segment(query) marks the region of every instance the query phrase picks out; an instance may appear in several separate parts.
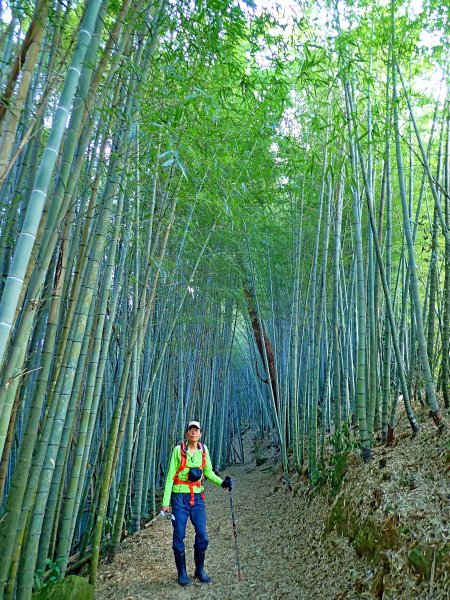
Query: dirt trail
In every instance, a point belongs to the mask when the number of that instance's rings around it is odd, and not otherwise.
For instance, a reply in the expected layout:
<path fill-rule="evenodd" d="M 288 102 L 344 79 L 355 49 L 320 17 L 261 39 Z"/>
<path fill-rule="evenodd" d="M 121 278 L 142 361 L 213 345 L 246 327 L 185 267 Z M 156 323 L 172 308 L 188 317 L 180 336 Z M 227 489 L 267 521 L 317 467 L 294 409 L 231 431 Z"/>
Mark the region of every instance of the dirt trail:
<path fill-rule="evenodd" d="M 307 550 L 302 542 L 302 529 L 297 526 L 293 527 L 292 519 L 288 517 L 289 495 L 281 488 L 274 493 L 274 477 L 269 467 L 256 468 L 251 462 L 243 465 L 236 465 L 226 470 L 235 480 L 233 496 L 238 535 L 238 546 L 242 571 L 242 580 L 237 579 L 236 558 L 230 509 L 229 493 L 207 482 L 205 493 L 210 541 L 206 561 L 206 568 L 213 581 L 208 585 L 197 583 L 187 588 L 180 587 L 176 581 L 176 573 L 171 546 L 172 529 L 170 523 L 160 518 L 149 528 L 128 539 L 112 564 L 102 564 L 95 597 L 99 600 L 114 599 L 181 598 L 236 599 L 241 598 L 274 600 L 278 598 L 305 599 L 312 596 L 305 595 L 302 589 L 302 560 L 299 554 Z M 193 575 L 193 528 L 189 522 L 186 543 L 188 574 Z"/>
<path fill-rule="evenodd" d="M 242 579 L 238 581 L 230 510 L 229 493 L 209 483 L 206 484 L 205 497 L 208 519 L 209 548 L 206 557 L 206 568 L 213 581 L 207 585 L 196 584 L 190 588 L 182 589 L 176 581 L 176 571 L 171 547 L 172 541 L 172 527 L 169 522 L 159 519 L 148 529 L 129 539 L 114 563 L 102 567 L 96 599 L 119 598 L 123 599 L 156 598 L 303 598 L 299 580 L 286 579 L 286 571 L 295 572 L 297 566 L 286 543 L 286 537 L 290 529 L 288 520 L 284 521 L 287 531 L 278 531 L 273 519 L 274 504 L 266 501 L 264 490 L 273 488 L 269 473 L 253 469 L 248 465 L 240 465 L 226 470 L 235 480 L 233 499 L 237 524 L 239 555 L 242 568 Z M 193 527 L 189 522 L 186 543 L 186 554 L 189 576 L 193 574 Z"/>
<path fill-rule="evenodd" d="M 423 416 L 421 436 L 412 438 L 403 418 L 404 432 L 399 428 L 396 448 L 378 446 L 374 448 L 374 460 L 366 466 L 356 454 L 350 455 L 344 490 L 339 497 L 352 504 L 353 520 L 363 525 L 368 516 L 383 529 L 392 519 L 391 512 L 395 510 L 399 543 L 384 553 L 383 563 L 358 554 L 348 539 L 333 531 L 326 531 L 334 498 L 329 491 L 311 488 L 307 480 L 293 474 L 291 490 L 283 483 L 278 466 L 269 461 L 258 468 L 252 461 L 251 438 L 246 436 L 246 463 L 225 469 L 236 480 L 233 496 L 237 521 L 238 542 L 243 578 L 238 580 L 228 492 L 207 482 L 206 497 L 210 545 L 207 553 L 206 568 L 213 581 L 208 585 L 196 584 L 188 588 L 178 586 L 171 547 L 172 532 L 171 523 L 160 518 L 150 527 L 125 541 L 113 564 L 101 563 L 96 594 L 96 600 L 135 600 L 155 598 L 185 599 L 250 600 L 300 599 L 305 600 L 413 600 L 438 600 L 450 598 L 450 590 L 446 563 L 434 565 L 435 571 L 429 582 L 418 576 L 409 563 L 409 551 L 419 542 L 443 550 L 445 541 L 449 539 L 448 509 L 450 498 L 448 483 L 448 448 L 445 436 L 438 437 L 431 421 Z M 186 542 L 188 573 L 193 574 L 193 528 L 189 523 Z"/>

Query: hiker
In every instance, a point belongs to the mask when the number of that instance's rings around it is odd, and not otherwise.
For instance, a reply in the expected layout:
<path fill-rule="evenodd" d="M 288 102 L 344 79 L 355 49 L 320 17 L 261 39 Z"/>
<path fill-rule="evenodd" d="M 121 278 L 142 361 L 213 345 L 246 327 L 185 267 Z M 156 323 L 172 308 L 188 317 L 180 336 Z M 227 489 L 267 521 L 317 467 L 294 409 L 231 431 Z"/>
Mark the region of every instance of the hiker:
<path fill-rule="evenodd" d="M 204 477 L 215 484 L 231 491 L 233 484 L 232 480 L 228 475 L 223 480 L 214 473 L 208 449 L 205 445 L 200 443 L 202 433 L 200 423 L 196 421 L 190 421 L 185 432 L 186 440 L 179 444 L 173 449 L 165 486 L 162 510 L 169 513 L 172 508 L 173 542 L 172 546 L 178 573 L 178 583 L 184 587 L 193 583 L 186 573 L 185 546 L 184 542 L 188 517 L 190 518 L 195 530 L 194 556 L 195 564 L 195 577 L 202 583 L 209 583 L 211 579 L 204 570 L 205 552 L 209 543 L 206 527 L 206 515 L 202 482 Z"/>

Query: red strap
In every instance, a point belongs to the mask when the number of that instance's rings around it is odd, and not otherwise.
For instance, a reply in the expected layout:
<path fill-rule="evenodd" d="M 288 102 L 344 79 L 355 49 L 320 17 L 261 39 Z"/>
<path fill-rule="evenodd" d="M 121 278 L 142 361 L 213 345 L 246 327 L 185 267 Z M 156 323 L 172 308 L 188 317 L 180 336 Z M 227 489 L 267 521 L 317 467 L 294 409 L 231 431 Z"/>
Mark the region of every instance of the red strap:
<path fill-rule="evenodd" d="M 202 484 L 200 480 L 195 482 L 188 481 L 184 481 L 177 478 L 175 479 L 174 477 L 174 484 L 179 485 L 187 485 L 189 486 L 190 494 L 190 498 L 189 505 L 192 506 L 194 505 L 195 496 L 194 487 L 200 487 Z"/>
<path fill-rule="evenodd" d="M 190 492 L 190 506 L 194 506 L 194 487 L 198 487 L 202 485 L 202 480 L 194 482 L 181 480 L 178 476 L 186 467 L 187 457 L 187 452 L 185 443 L 181 441 L 180 446 L 180 454 L 181 458 L 179 467 L 173 478 L 174 485 L 188 485 Z M 206 465 L 206 454 L 205 445 L 198 443 L 198 449 L 202 450 L 202 460 L 201 469 L 203 472 Z M 204 497 L 203 492 L 201 494 L 202 499 Z"/>
<path fill-rule="evenodd" d="M 184 442 L 180 442 L 180 454 L 181 456 L 180 465 L 178 469 L 173 478 L 174 482 L 182 470 L 186 468 L 187 454 L 186 447 Z"/>

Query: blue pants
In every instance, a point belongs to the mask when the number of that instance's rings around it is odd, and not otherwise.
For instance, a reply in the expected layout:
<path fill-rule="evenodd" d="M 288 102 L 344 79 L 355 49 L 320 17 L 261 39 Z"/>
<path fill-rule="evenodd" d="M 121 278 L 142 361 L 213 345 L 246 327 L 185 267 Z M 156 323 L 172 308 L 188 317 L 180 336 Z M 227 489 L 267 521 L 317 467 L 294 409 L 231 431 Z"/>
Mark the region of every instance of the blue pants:
<path fill-rule="evenodd" d="M 184 541 L 186 533 L 186 524 L 189 517 L 195 529 L 195 539 L 194 548 L 200 551 L 206 551 L 209 541 L 206 529 L 206 515 L 205 504 L 199 493 L 194 495 L 194 506 L 189 506 L 190 497 L 190 493 L 172 493 L 171 502 L 172 512 L 175 518 L 172 522 L 173 528 L 173 543 L 172 547 L 175 552 L 184 553 L 185 549 Z"/>

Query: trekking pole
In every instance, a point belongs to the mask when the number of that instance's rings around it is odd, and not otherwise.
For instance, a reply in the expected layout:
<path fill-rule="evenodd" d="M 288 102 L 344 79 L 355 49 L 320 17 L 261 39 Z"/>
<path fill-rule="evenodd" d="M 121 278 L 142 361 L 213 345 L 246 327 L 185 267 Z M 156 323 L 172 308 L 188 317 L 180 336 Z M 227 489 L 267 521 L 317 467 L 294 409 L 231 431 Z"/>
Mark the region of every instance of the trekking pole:
<path fill-rule="evenodd" d="M 232 497 L 232 491 L 233 490 L 229 489 L 230 509 L 231 514 L 233 531 L 236 556 L 237 572 L 238 579 L 241 580 L 241 569 L 238 550 L 237 539 L 237 531 Z"/>

